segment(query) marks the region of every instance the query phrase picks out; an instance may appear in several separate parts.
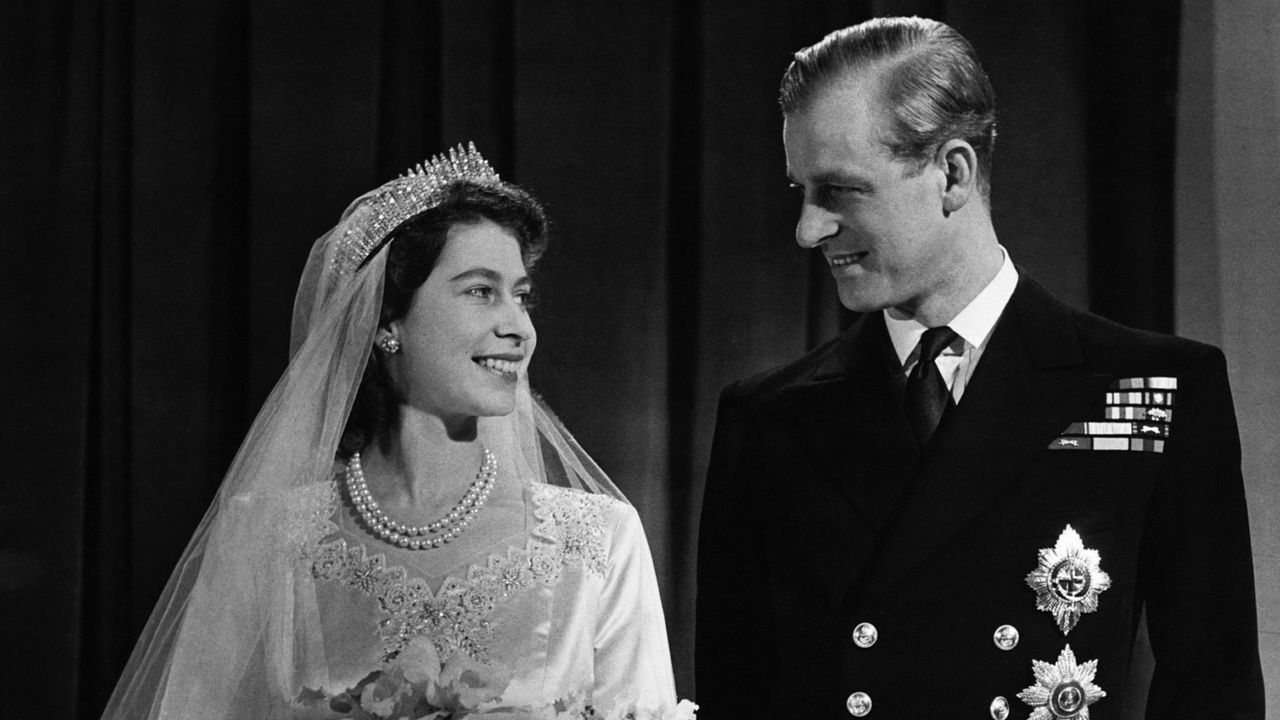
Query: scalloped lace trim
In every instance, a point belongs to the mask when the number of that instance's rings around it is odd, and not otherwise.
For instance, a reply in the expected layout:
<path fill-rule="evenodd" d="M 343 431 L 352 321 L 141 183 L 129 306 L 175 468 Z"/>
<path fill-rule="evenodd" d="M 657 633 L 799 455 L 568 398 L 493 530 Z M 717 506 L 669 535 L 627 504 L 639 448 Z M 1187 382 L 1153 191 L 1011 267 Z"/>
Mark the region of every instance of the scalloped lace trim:
<path fill-rule="evenodd" d="M 488 661 L 496 623 L 492 616 L 498 602 L 539 585 L 551 587 L 560 582 L 563 567 L 574 565 L 603 578 L 607 567 L 605 511 L 613 499 L 546 485 L 530 487 L 537 523 L 525 547 L 510 547 L 505 554 L 490 555 L 486 564 L 471 565 L 465 578 L 447 577 L 438 591 L 433 594 L 424 578 L 411 577 L 404 566 L 388 566 L 384 553 L 370 554 L 364 545 L 339 538 L 326 543 L 322 540 L 340 529 L 331 519 L 338 510 L 338 490 L 336 480 L 304 489 L 290 520 L 289 539 L 314 578 L 361 590 L 376 599 L 383 616 L 378 624 L 385 660 L 395 658 L 415 637 L 429 637 L 442 659 L 460 652 L 482 662 Z"/>

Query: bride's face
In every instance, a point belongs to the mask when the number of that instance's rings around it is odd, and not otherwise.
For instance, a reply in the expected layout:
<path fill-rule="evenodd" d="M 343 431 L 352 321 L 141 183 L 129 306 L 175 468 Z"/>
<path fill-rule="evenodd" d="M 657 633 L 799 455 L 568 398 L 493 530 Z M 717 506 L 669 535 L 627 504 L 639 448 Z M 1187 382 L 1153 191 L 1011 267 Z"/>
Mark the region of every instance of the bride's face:
<path fill-rule="evenodd" d="M 536 334 L 527 310 L 531 284 L 524 265 L 518 241 L 510 232 L 489 220 L 452 226 L 438 261 L 421 287 L 415 293 L 405 316 L 379 333 L 392 332 L 401 342 L 402 348 L 387 366 L 405 404 L 446 419 L 504 415 L 514 411 L 518 374 L 524 372 L 535 345 Z"/>

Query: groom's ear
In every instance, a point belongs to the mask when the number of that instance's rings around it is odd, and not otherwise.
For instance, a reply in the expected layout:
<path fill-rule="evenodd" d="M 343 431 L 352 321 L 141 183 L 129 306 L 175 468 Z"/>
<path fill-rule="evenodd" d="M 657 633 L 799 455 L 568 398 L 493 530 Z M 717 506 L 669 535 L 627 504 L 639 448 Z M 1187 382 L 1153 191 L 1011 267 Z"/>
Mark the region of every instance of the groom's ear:
<path fill-rule="evenodd" d="M 977 190 L 979 172 L 976 151 L 968 142 L 960 139 L 946 141 L 938 150 L 934 163 L 943 171 L 942 196 L 942 206 L 944 213 L 948 215 L 963 208 Z"/>

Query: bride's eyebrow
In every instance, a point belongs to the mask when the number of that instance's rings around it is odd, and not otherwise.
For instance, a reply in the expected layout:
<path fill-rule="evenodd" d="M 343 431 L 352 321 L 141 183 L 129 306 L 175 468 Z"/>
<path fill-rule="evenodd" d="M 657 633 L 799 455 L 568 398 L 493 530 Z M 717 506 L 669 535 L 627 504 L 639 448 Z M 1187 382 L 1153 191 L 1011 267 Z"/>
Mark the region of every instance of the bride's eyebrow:
<path fill-rule="evenodd" d="M 498 272 L 488 268 L 479 267 L 466 270 L 452 277 L 449 282 L 453 282 L 475 278 L 488 280 L 496 283 L 501 281 L 502 275 Z"/>
<path fill-rule="evenodd" d="M 479 267 L 467 270 L 460 273 L 451 278 L 449 282 L 456 282 L 475 278 L 487 280 L 494 283 L 500 284 L 503 280 L 503 276 L 500 272 L 487 268 Z M 531 285 L 532 281 L 530 277 L 526 275 L 522 275 L 514 280 L 512 286 L 527 285 Z"/>

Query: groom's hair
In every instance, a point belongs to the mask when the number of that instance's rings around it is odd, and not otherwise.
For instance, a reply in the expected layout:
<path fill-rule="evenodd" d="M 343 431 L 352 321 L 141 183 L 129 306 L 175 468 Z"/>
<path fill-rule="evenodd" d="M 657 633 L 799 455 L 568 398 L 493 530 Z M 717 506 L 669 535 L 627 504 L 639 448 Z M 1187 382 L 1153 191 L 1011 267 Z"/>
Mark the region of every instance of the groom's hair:
<path fill-rule="evenodd" d="M 796 52 L 781 81 L 779 101 L 784 116 L 804 112 L 820 93 L 860 71 L 878 80 L 881 107 L 885 110 L 887 136 L 882 140 L 895 157 L 925 165 L 931 161 L 938 148 L 950 139 L 964 139 L 975 149 L 981 169 L 978 180 L 984 196 L 989 195 L 990 169 L 996 134 L 995 93 L 970 43 L 951 27 L 938 21 L 914 17 L 877 18 L 832 32 L 817 43 Z"/>

